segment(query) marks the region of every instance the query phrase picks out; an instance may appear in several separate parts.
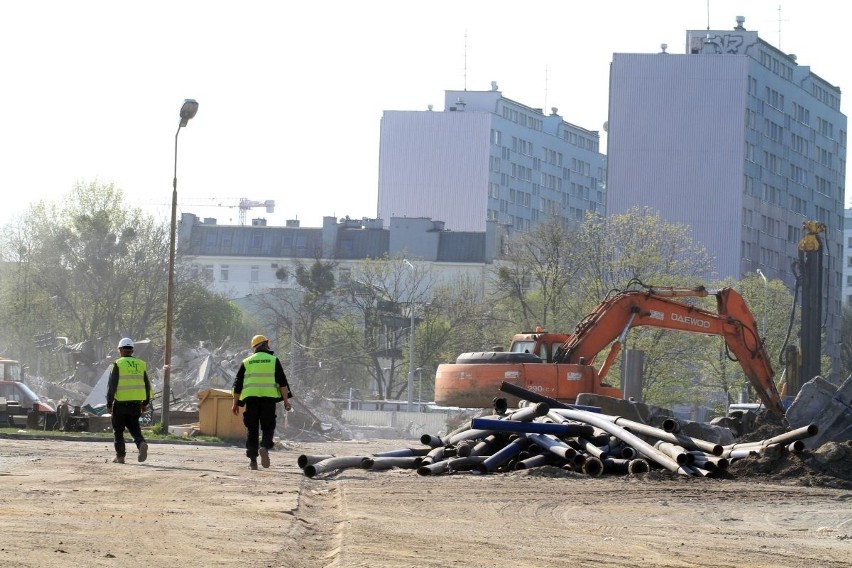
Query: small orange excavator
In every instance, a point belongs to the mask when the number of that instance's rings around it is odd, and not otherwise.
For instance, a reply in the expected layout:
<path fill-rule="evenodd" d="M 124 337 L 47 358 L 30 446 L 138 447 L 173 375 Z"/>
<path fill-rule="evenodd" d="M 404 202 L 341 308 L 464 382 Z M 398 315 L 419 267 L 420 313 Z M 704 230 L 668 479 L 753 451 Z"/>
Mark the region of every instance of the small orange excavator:
<path fill-rule="evenodd" d="M 731 288 L 709 291 L 705 288 L 646 287 L 642 290 L 624 290 L 604 300 L 578 324 L 572 334 L 545 333 L 540 330 L 515 335 L 508 351 L 462 353 L 453 364 L 440 364 L 436 370 L 435 401 L 440 405 L 478 408 L 491 407 L 494 397 L 501 396 L 500 387 L 504 381 L 563 402 L 573 403 L 581 392 L 623 398 L 623 392 L 605 383 L 607 373 L 618 355 L 628 331 L 633 327 L 646 326 L 722 337 L 767 409 L 781 417 L 785 411 L 773 377 L 774 371 L 758 334 L 756 321 L 740 294 Z M 680 297 L 705 297 L 711 295 L 717 297 L 716 313 L 674 299 Z M 594 366 L 596 356 L 609 345 L 609 351 L 599 369 Z"/>

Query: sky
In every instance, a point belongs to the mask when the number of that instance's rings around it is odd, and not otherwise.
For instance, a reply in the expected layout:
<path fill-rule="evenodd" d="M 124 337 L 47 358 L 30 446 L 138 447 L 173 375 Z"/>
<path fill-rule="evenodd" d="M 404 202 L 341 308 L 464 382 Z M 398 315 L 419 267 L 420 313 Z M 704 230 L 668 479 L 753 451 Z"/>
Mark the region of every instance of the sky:
<path fill-rule="evenodd" d="M 61 202 L 77 183 L 112 183 L 124 192 L 127 204 L 140 207 L 163 222 L 169 221 L 173 179 L 177 165 L 178 211 L 216 218 L 220 224 L 238 223 L 240 200 L 276 202 L 273 214 L 260 207 L 246 211 L 247 221 L 261 216 L 272 226 L 297 218 L 303 227 L 319 227 L 324 216 L 377 217 L 379 122 L 384 110 L 443 110 L 444 90 L 489 90 L 493 80 L 506 98 L 537 108 L 557 107 L 564 120 L 602 134 L 601 152 L 605 153 L 609 67 L 613 53 L 656 53 L 665 42 L 670 53 L 684 53 L 686 29 L 733 30 L 736 16 L 745 16 L 745 26 L 842 90 L 852 83 L 852 68 L 846 60 L 851 49 L 842 45 L 848 27 L 838 0 L 595 0 L 431 0 L 327 0 L 293 1 L 149 0 L 145 2 L 85 0 L 30 0 L 0 3 L 0 188 L 4 196 L 0 226 L 20 219 L 35 201 Z M 199 101 L 198 114 L 177 135 L 181 105 L 187 97 Z M 849 114 L 849 100 L 842 99 L 841 112 Z"/>

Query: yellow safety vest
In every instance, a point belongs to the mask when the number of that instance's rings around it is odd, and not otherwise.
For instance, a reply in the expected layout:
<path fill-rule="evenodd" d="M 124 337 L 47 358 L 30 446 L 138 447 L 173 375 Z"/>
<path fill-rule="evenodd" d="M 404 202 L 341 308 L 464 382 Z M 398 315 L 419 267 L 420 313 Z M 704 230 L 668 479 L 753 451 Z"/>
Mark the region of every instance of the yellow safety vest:
<path fill-rule="evenodd" d="M 115 400 L 120 402 L 129 401 L 144 401 L 149 399 L 144 380 L 144 376 L 146 369 L 146 363 L 140 359 L 133 357 L 123 357 L 116 360 L 116 364 L 119 371 L 119 375 L 117 387 L 115 394 Z"/>
<path fill-rule="evenodd" d="M 243 360 L 245 371 L 242 391 L 240 397 L 240 401 L 248 397 L 257 397 L 280 398 L 281 396 L 279 388 L 275 381 L 276 358 L 273 355 L 260 351 Z"/>

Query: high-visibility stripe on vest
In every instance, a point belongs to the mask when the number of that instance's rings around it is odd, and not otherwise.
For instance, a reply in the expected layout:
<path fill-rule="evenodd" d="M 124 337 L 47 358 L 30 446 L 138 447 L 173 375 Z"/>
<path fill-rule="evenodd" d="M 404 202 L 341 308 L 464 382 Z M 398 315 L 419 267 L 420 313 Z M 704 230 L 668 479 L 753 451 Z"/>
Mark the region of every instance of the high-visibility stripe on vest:
<path fill-rule="evenodd" d="M 144 376 L 146 369 L 146 364 L 143 360 L 132 357 L 123 357 L 116 360 L 116 364 L 119 371 L 119 375 L 117 387 L 115 394 L 115 401 L 144 401 L 148 399 L 144 380 Z"/>
<path fill-rule="evenodd" d="M 260 351 L 243 360 L 245 372 L 240 400 L 250 397 L 259 397 L 280 398 L 281 394 L 278 386 L 275 381 L 276 358 L 271 354 Z"/>

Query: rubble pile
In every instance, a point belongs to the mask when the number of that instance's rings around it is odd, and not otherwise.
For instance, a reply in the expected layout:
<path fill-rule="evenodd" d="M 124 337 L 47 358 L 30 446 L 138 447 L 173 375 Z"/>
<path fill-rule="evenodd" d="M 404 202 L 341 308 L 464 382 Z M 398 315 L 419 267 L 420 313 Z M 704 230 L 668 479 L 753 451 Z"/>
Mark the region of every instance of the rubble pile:
<path fill-rule="evenodd" d="M 219 349 L 210 350 L 203 344 L 194 347 L 186 346 L 176 348 L 172 355 L 170 382 L 172 397 L 170 410 L 192 412 L 198 409 L 198 393 L 209 388 L 230 388 L 239 365 L 249 351 L 225 352 Z M 109 353 L 96 353 L 85 344 L 63 346 L 62 359 L 74 372 L 59 381 L 52 381 L 42 377 L 28 376 L 27 385 L 42 398 L 55 403 L 64 402 L 73 406 L 84 406 L 90 398 L 96 399 L 105 397 L 107 378 L 116 356 Z M 163 384 L 163 370 L 152 364 L 153 349 L 149 340 L 140 340 L 135 343 L 135 355 L 148 362 L 148 374 L 158 398 L 162 396 Z"/>

